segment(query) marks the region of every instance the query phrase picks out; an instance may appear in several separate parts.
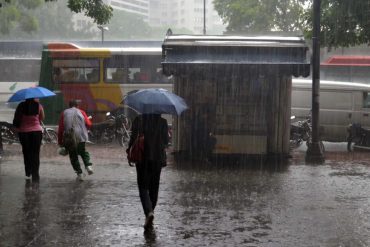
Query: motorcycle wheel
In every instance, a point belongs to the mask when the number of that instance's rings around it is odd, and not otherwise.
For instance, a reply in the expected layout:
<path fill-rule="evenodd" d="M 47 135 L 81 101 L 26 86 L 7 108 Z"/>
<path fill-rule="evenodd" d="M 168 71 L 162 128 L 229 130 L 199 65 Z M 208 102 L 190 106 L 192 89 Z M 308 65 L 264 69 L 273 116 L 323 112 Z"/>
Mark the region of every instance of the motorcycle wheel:
<path fill-rule="evenodd" d="M 349 152 L 353 152 L 354 151 L 354 147 L 355 143 L 351 140 L 350 139 L 347 143 L 347 151 Z"/>
<path fill-rule="evenodd" d="M 108 144 L 113 142 L 114 140 L 114 135 L 109 132 L 106 130 L 104 130 L 103 133 L 102 133 L 98 143 L 101 144 Z"/>
<path fill-rule="evenodd" d="M 122 134 L 118 136 L 118 141 L 120 146 L 123 147 L 128 147 L 128 143 L 130 139 L 130 137 L 125 134 Z"/>
<path fill-rule="evenodd" d="M 300 140 L 290 140 L 290 148 L 291 150 L 294 149 L 298 148 L 302 143 L 302 140 L 298 139 Z"/>
<path fill-rule="evenodd" d="M 1 129 L 2 140 L 4 144 L 12 144 L 16 142 L 18 142 L 18 138 L 16 133 L 13 130 L 6 126 L 2 126 Z"/>
<path fill-rule="evenodd" d="M 320 145 L 322 151 L 325 152 L 325 147 L 322 141 L 319 141 L 319 145 Z M 307 140 L 306 143 L 307 148 L 310 148 L 311 142 L 311 140 Z"/>
<path fill-rule="evenodd" d="M 127 117 L 124 117 L 123 124 L 124 124 L 126 129 L 129 130 L 131 130 L 132 125 L 132 121 Z"/>
<path fill-rule="evenodd" d="M 43 134 L 43 142 L 46 143 L 51 143 L 56 144 L 58 141 L 58 136 L 56 132 L 56 131 L 49 129 L 47 129 Z"/>

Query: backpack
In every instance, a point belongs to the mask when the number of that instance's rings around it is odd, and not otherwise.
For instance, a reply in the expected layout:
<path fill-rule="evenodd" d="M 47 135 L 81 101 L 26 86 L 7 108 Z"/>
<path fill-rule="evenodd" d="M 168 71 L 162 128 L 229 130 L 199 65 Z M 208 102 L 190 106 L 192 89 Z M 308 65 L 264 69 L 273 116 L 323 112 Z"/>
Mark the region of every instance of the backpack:
<path fill-rule="evenodd" d="M 63 146 L 67 149 L 65 150 L 70 150 L 77 149 L 78 142 L 73 128 L 70 128 L 70 129 L 64 132 L 63 139 Z"/>

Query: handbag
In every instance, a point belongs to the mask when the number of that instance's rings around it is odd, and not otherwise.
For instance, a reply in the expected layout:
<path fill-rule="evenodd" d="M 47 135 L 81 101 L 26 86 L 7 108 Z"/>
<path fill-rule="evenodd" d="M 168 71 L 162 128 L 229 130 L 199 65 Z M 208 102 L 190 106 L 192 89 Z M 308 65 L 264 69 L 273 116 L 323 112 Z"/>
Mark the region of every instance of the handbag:
<path fill-rule="evenodd" d="M 144 134 L 138 134 L 133 144 L 129 149 L 127 154 L 127 158 L 129 162 L 137 163 L 142 161 L 144 158 Z"/>
<path fill-rule="evenodd" d="M 69 129 L 64 131 L 63 136 L 63 148 L 64 146 L 67 151 L 73 150 L 76 150 L 79 142 L 75 132 L 75 126 L 77 126 L 77 115 L 75 114 L 72 119 L 72 127 Z"/>

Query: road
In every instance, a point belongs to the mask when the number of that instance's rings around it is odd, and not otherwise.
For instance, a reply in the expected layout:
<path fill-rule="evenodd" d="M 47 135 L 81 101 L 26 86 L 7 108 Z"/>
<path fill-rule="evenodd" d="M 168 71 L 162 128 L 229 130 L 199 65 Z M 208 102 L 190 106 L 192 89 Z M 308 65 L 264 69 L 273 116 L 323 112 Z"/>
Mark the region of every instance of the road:
<path fill-rule="evenodd" d="M 170 157 L 169 165 L 163 170 L 158 205 L 155 211 L 154 232 L 143 233 L 144 218 L 137 191 L 135 168 L 129 167 L 126 161 L 123 150 L 117 146 L 89 146 L 94 164 L 95 174 L 87 177 L 82 183 L 77 181 L 67 158 L 56 154 L 56 146 L 46 145 L 42 147 L 41 181 L 39 185 L 26 183 L 24 179 L 22 159 L 19 145 L 5 145 L 5 152 L 0 168 L 0 247 L 25 246 L 241 246 L 370 246 L 370 202 L 368 190 L 370 186 L 370 155 L 366 153 L 348 153 L 342 150 L 344 144 L 334 144 L 326 154 L 326 162 L 322 165 L 307 165 L 304 161 L 304 150 L 298 149 L 292 153 L 292 158 L 286 164 L 278 166 L 271 164 L 265 165 L 259 164 L 239 166 L 231 163 L 225 166 L 192 162 L 184 164 L 175 164 Z"/>

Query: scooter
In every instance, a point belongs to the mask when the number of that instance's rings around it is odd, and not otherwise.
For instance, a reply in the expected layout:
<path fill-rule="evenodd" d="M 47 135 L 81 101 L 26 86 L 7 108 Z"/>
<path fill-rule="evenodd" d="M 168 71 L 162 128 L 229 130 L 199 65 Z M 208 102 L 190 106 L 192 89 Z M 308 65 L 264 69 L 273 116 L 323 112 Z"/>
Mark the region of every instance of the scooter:
<path fill-rule="evenodd" d="M 347 130 L 348 134 L 347 141 L 347 149 L 350 153 L 356 149 L 362 150 L 366 150 L 370 151 L 370 130 L 364 128 L 358 123 L 353 123 L 348 126 Z"/>
<path fill-rule="evenodd" d="M 88 132 L 89 138 L 90 143 L 105 144 L 112 143 L 116 138 L 118 142 L 122 147 L 128 143 L 130 136 L 131 121 L 127 117 L 122 114 L 114 115 L 109 112 L 106 112 L 107 120 L 103 122 L 99 123 L 93 123 L 91 128 Z"/>
<path fill-rule="evenodd" d="M 121 114 L 118 113 L 117 115 L 109 113 L 108 111 L 107 116 L 108 116 L 115 121 L 115 132 L 118 143 L 123 147 L 127 146 L 130 139 L 132 122 L 131 121 L 128 117 L 121 113 Z"/>
<path fill-rule="evenodd" d="M 88 132 L 89 141 L 94 144 L 107 144 L 112 142 L 115 138 L 115 123 L 114 119 L 108 119 L 103 122 L 97 123 L 93 123 L 89 131 Z"/>
<path fill-rule="evenodd" d="M 297 148 L 305 141 L 308 146 L 311 141 L 312 135 L 311 120 L 311 119 L 312 118 L 308 117 L 304 120 L 298 121 L 291 123 L 290 130 L 290 148 L 293 149 Z M 291 119 L 295 119 L 295 116 L 292 116 Z"/>

